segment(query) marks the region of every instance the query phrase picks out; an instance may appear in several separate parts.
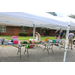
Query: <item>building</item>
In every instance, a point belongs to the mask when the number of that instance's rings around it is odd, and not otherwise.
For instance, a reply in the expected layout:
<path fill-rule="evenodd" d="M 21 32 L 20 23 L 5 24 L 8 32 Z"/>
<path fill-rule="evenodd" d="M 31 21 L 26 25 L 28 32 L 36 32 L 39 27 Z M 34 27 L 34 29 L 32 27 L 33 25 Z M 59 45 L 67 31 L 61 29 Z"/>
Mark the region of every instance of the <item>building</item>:
<path fill-rule="evenodd" d="M 0 23 L 0 35 L 11 36 L 15 35 L 18 36 L 18 33 L 22 31 L 21 27 L 19 26 L 6 24 Z"/>
<path fill-rule="evenodd" d="M 26 27 L 26 29 L 23 29 L 22 26 L 12 25 L 0 23 L 0 35 L 5 36 L 19 36 L 19 32 L 27 32 L 29 37 L 30 32 L 31 33 L 33 33 L 33 28 L 29 27 Z M 55 30 L 49 29 L 50 30 L 45 30 L 38 28 L 36 28 L 36 31 L 40 33 L 41 36 L 44 36 L 44 30 L 46 34 L 46 36 L 54 36 Z"/>

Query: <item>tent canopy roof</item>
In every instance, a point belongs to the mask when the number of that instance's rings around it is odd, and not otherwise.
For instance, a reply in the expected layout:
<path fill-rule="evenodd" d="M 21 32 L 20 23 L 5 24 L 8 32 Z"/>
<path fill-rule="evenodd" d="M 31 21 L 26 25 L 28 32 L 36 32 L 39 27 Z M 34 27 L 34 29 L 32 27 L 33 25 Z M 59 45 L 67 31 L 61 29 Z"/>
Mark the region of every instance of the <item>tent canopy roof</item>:
<path fill-rule="evenodd" d="M 45 13 L 41 16 L 39 16 L 27 13 L 23 12 L 0 12 L 0 23 L 11 24 L 15 25 L 26 26 L 33 27 L 33 25 L 34 23 L 36 27 L 43 27 L 55 29 L 59 29 L 62 28 L 63 30 L 67 30 L 65 29 L 69 26 L 68 25 L 70 21 L 71 28 L 74 29 L 75 29 L 75 20 L 73 19 L 74 20 L 70 19 L 69 20 L 65 18 L 65 20 L 63 17 L 59 17 L 53 16 L 47 13 Z"/>

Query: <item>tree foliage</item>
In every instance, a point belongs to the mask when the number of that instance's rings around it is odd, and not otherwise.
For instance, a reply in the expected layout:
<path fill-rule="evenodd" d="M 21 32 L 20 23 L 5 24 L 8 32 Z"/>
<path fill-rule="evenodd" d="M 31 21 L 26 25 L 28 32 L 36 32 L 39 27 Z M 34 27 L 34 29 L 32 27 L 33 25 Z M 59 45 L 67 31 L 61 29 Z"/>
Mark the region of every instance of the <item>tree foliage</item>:
<path fill-rule="evenodd" d="M 75 15 L 71 14 L 72 15 L 67 16 L 72 18 L 75 19 Z M 75 33 L 75 30 L 72 30 L 73 33 Z"/>
<path fill-rule="evenodd" d="M 50 28 L 45 28 L 43 27 L 40 29 L 45 30 L 50 30 Z"/>
<path fill-rule="evenodd" d="M 54 16 L 56 16 L 58 15 L 54 12 L 46 12 Z"/>
<path fill-rule="evenodd" d="M 70 15 L 68 16 L 75 19 L 75 15 L 71 15 L 73 14 Z"/>

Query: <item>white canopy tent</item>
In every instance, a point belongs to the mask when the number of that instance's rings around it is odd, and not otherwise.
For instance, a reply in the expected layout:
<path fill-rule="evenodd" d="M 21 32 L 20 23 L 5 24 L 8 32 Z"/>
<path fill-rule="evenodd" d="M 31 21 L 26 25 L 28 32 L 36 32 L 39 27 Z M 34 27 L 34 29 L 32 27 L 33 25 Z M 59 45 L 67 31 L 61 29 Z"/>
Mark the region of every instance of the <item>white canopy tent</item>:
<path fill-rule="evenodd" d="M 10 24 L 10 23 L 18 25 L 26 26 L 26 25 L 31 27 L 31 25 L 32 27 L 34 23 L 36 27 L 41 27 L 43 24 L 43 26 L 46 25 L 50 25 L 47 27 L 52 26 L 56 26 L 54 25 L 63 26 L 67 25 L 67 22 L 62 20 L 63 21 L 59 20 L 58 19 L 58 18 L 53 16 L 46 13 L 42 14 L 45 15 L 49 16 L 51 17 L 46 17 L 38 16 L 26 13 L 20 12 L 0 12 L 0 22 L 2 23 L 6 23 Z"/>
<path fill-rule="evenodd" d="M 64 59 L 63 61 L 67 60 L 66 59 L 67 46 L 68 42 L 68 37 L 70 26 L 73 31 L 75 28 L 75 21 L 71 19 L 68 19 L 60 17 L 56 17 L 46 13 L 44 13 L 43 16 L 42 16 L 38 16 L 26 13 L 20 12 L 0 12 L 0 23 L 10 24 L 14 24 L 22 26 L 26 26 L 33 27 L 34 25 L 34 30 L 33 31 L 35 34 L 35 27 L 43 27 L 55 29 L 59 29 L 62 28 L 63 30 L 67 30 L 67 32 L 66 37 L 67 35 L 66 40 L 66 45 L 65 43 L 66 47 L 65 45 Z M 48 15 L 46 16 L 44 16 L 44 15 Z"/>
<path fill-rule="evenodd" d="M 70 26 L 70 30 L 75 30 L 75 19 L 68 17 L 58 17 L 61 18 L 62 21 L 63 19 L 68 22 L 68 23 Z"/>

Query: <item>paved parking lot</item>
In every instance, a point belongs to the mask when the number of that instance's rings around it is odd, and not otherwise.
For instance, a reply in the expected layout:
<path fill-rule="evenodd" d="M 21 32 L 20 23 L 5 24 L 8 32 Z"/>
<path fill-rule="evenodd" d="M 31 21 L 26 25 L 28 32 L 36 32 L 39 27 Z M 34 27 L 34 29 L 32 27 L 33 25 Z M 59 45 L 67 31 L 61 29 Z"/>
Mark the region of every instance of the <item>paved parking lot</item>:
<path fill-rule="evenodd" d="M 18 49 L 16 47 L 10 46 L 1 46 L 0 49 L 0 62 L 63 62 L 64 53 L 64 49 L 62 48 L 60 51 L 59 47 L 55 46 L 53 48 L 54 55 L 50 49 L 49 51 L 49 55 L 46 49 L 43 53 L 43 51 L 44 47 L 36 47 L 33 49 L 29 49 L 29 59 L 26 52 L 24 55 L 24 51 L 25 49 L 23 46 L 21 49 L 21 60 L 20 58 L 20 54 L 17 55 L 17 53 Z M 66 62 L 75 62 L 75 48 L 72 49 L 74 50 L 68 49 L 67 52 Z"/>

